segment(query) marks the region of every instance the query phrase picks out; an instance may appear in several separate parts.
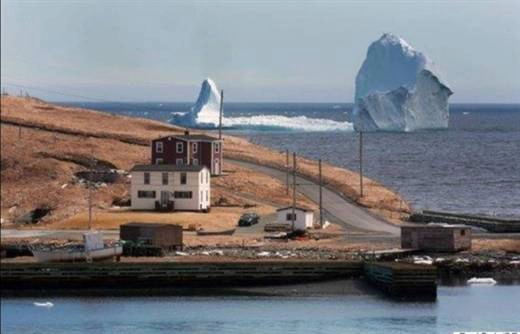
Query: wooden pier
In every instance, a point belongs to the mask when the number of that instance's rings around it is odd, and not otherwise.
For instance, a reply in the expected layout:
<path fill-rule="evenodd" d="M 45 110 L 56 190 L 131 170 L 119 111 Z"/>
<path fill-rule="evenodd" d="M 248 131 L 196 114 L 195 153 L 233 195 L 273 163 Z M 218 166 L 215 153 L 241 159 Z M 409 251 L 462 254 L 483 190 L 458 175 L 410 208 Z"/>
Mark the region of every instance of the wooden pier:
<path fill-rule="evenodd" d="M 0 274 L 2 290 L 44 289 L 97 288 L 120 289 L 156 287 L 181 287 L 248 285 L 285 284 L 293 284 L 303 282 L 361 277 L 363 268 L 362 262 L 346 261 L 269 261 L 262 262 L 253 261 L 233 262 L 155 262 L 145 263 L 141 262 L 131 263 L 55 263 L 40 264 L 36 263 L 2 263 Z"/>
<path fill-rule="evenodd" d="M 154 290 L 161 295 L 166 295 L 175 289 L 196 288 L 220 288 L 244 286 L 257 286 L 279 284 L 294 284 L 317 281 L 364 278 L 369 282 L 390 295 L 396 297 L 431 299 L 436 297 L 436 267 L 429 266 L 390 262 L 332 261 L 283 261 L 279 261 L 165 262 L 99 263 L 2 263 L 0 274 L 0 283 L 2 295 L 27 295 L 45 293 L 73 294 L 88 293 L 94 290 L 107 295 L 147 293 Z"/>
<path fill-rule="evenodd" d="M 385 292 L 394 297 L 409 299 L 436 299 L 437 292 L 436 275 L 436 267 L 427 265 L 420 265 L 397 262 L 368 262 L 364 264 L 364 274 L 366 279 L 371 283 Z"/>
<path fill-rule="evenodd" d="M 421 211 L 423 212 L 415 212 L 410 216 L 409 221 L 417 223 L 431 223 L 429 222 L 452 224 L 461 224 L 479 227 L 493 233 L 515 233 L 520 232 L 520 219 L 515 219 L 503 218 L 481 215 L 458 214 L 456 213 L 445 212 L 426 210 Z"/>

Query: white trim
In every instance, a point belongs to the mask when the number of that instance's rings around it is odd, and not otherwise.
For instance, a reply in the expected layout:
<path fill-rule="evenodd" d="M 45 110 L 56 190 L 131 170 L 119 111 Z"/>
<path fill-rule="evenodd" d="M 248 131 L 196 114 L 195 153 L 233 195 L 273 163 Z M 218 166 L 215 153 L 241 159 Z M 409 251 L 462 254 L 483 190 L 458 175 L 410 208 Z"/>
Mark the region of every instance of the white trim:
<path fill-rule="evenodd" d="M 155 163 L 156 164 L 162 164 L 164 162 L 163 158 L 156 158 Z"/>
<path fill-rule="evenodd" d="M 163 153 L 164 151 L 163 143 L 162 141 L 159 141 L 155 142 L 155 149 L 156 153 Z"/>
<path fill-rule="evenodd" d="M 199 143 L 195 142 L 191 145 L 193 145 L 193 152 L 194 154 L 198 152 L 198 144 Z"/>
<path fill-rule="evenodd" d="M 178 141 L 180 142 L 176 142 L 176 153 L 183 153 L 184 149 L 184 142 Z"/>

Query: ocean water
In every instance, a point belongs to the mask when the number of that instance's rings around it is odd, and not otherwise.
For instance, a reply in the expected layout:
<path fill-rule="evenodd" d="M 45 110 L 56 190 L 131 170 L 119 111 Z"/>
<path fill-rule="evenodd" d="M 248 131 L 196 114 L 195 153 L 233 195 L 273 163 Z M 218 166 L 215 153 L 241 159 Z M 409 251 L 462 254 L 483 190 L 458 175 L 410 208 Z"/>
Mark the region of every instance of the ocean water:
<path fill-rule="evenodd" d="M 437 302 L 408 303 L 392 301 L 378 295 L 348 295 L 317 297 L 151 297 L 85 298 L 47 298 L 43 300 L 54 302 L 54 308 L 34 307 L 35 298 L 1 298 L 1 332 L 17 334 L 46 333 L 174 333 L 327 333 L 448 333 L 455 331 L 520 331 L 520 289 L 516 286 L 495 286 L 491 287 L 439 287 Z"/>
<path fill-rule="evenodd" d="M 381 132 L 364 135 L 365 158 L 364 171 L 366 175 L 401 193 L 410 203 L 414 209 L 427 209 L 469 213 L 479 213 L 502 216 L 520 216 L 520 105 L 468 104 L 456 104 L 451 106 L 450 124 L 448 130 L 425 131 L 406 133 Z M 288 149 L 300 155 L 316 159 L 320 158 L 327 162 L 352 169 L 358 169 L 358 135 L 345 127 L 347 116 L 352 108 L 351 104 L 337 103 L 226 103 L 225 108 L 225 117 L 234 119 L 237 126 L 226 130 L 227 133 L 245 137 L 256 143 L 280 150 Z M 155 103 L 66 103 L 78 106 L 131 116 L 148 118 L 168 122 L 178 113 L 189 111 L 191 103 Z"/>

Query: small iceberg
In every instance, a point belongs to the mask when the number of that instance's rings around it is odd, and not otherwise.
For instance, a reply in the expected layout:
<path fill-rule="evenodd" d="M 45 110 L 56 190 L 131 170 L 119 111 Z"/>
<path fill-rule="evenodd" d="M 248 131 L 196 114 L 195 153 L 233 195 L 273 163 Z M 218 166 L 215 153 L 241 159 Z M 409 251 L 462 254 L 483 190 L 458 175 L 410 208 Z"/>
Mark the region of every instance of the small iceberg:
<path fill-rule="evenodd" d="M 479 278 L 473 277 L 467 281 L 467 284 L 476 285 L 493 285 L 497 284 L 496 280 L 495 280 L 492 278 Z"/>
<path fill-rule="evenodd" d="M 413 263 L 415 264 L 432 265 L 433 263 L 433 261 L 431 257 L 427 256 L 419 257 L 421 256 L 414 256 L 413 259 Z"/>
<path fill-rule="evenodd" d="M 44 307 L 49 308 L 53 307 L 55 305 L 51 302 L 33 302 L 34 306 L 40 307 Z"/>
<path fill-rule="evenodd" d="M 309 118 L 305 116 L 297 116 L 291 117 L 278 114 L 266 114 L 246 116 L 241 112 L 239 117 L 228 117 L 222 114 L 222 127 L 230 129 L 279 130 L 310 131 L 320 132 L 331 131 L 353 131 L 353 123 L 337 121 L 329 119 Z M 219 126 L 220 120 L 220 112 L 221 98 L 220 91 L 213 79 L 207 78 L 202 83 L 198 98 L 195 103 L 188 112 L 171 112 L 172 117 L 169 120 L 170 123 L 186 127 L 215 129 Z"/>

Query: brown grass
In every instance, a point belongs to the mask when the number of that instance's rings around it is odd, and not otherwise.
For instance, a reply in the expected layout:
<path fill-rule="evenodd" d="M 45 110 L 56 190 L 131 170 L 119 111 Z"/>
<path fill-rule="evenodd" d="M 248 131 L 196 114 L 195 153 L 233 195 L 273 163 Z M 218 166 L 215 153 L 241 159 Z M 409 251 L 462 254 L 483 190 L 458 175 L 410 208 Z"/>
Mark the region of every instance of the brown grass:
<path fill-rule="evenodd" d="M 37 99 L 1 96 L 1 171 L 2 191 L 1 210 L 2 218 L 9 220 L 40 205 L 48 205 L 55 209 L 47 221 L 54 223 L 73 216 L 83 211 L 86 206 L 86 190 L 83 186 L 70 184 L 74 173 L 85 168 L 80 161 L 91 157 L 108 162 L 120 169 L 128 170 L 135 164 L 149 161 L 149 141 L 154 138 L 183 132 L 181 128 L 156 121 L 119 116 L 83 109 L 56 106 Z M 290 200 L 282 183 L 270 177 L 241 168 L 226 161 L 224 168 L 228 175 L 213 179 L 212 196 L 214 200 L 224 198 L 226 202 L 238 205 L 260 202 L 280 206 L 289 204 Z M 409 207 L 396 193 L 365 177 L 365 196 L 360 198 L 357 190 L 358 174 L 338 167 L 324 164 L 323 170 L 324 180 L 329 187 L 393 221 L 398 221 L 401 215 L 410 211 Z M 240 159 L 278 168 L 285 168 L 285 155 L 236 137 L 225 136 L 224 154 L 228 158 Z M 127 195 L 129 185 L 125 180 L 96 191 L 96 206 L 103 208 L 109 207 L 114 198 Z M 301 175 L 317 180 L 317 162 L 307 159 L 297 158 L 298 171 Z M 298 197 L 299 204 L 310 207 L 314 204 L 302 197 Z M 17 137 L 21 127 L 21 138 Z M 67 188 L 60 187 L 67 183 Z"/>

